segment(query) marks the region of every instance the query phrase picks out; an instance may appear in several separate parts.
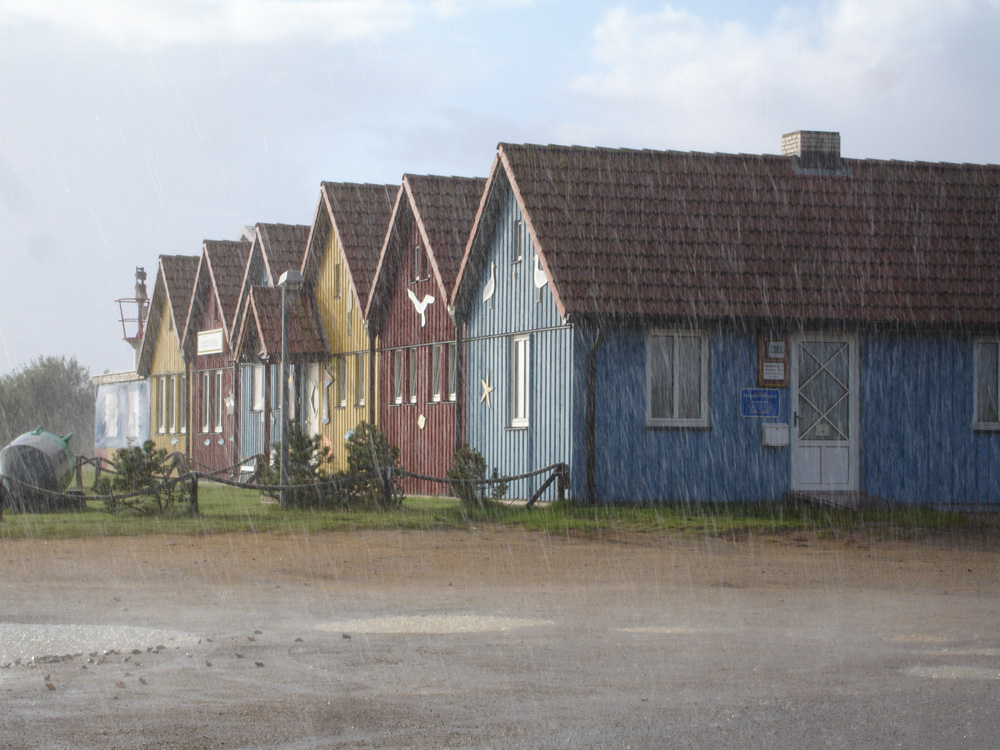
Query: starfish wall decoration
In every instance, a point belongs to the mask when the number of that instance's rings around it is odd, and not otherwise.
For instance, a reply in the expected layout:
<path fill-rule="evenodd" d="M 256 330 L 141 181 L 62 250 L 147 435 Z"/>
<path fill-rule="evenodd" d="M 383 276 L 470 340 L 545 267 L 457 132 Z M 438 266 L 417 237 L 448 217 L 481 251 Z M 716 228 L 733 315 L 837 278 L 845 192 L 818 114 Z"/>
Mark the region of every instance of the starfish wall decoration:
<path fill-rule="evenodd" d="M 491 393 L 495 390 L 493 386 L 489 385 L 489 374 L 487 371 L 486 379 L 481 379 L 481 384 L 483 391 L 480 399 L 480 403 L 486 402 L 488 408 L 492 410 L 491 399 Z"/>

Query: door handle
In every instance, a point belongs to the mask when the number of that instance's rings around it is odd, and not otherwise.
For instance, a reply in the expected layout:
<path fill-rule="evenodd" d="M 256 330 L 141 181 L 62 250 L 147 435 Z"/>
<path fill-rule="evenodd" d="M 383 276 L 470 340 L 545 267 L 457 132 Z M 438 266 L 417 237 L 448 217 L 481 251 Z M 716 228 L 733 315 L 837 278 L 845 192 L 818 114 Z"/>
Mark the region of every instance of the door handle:
<path fill-rule="evenodd" d="M 796 427 L 798 426 L 798 422 L 799 418 L 798 412 L 797 411 L 793 413 L 793 426 Z"/>

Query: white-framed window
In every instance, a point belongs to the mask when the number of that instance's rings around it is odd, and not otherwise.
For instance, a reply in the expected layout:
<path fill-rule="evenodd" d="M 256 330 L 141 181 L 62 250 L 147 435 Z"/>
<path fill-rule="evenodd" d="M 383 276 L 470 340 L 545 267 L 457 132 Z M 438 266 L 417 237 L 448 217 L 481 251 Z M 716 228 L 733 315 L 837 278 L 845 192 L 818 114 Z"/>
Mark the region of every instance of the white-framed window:
<path fill-rule="evenodd" d="M 212 380 L 210 372 L 206 371 L 202 373 L 201 404 L 201 432 L 206 433 L 210 432 L 211 420 L 211 390 Z"/>
<path fill-rule="evenodd" d="M 347 291 L 346 312 L 346 334 L 349 340 L 353 335 L 353 307 L 354 297 L 349 287 Z"/>
<path fill-rule="evenodd" d="M 441 402 L 441 359 L 445 344 L 434 344 L 431 349 L 431 402 Z"/>
<path fill-rule="evenodd" d="M 111 438 L 118 436 L 118 400 L 116 391 L 105 392 L 104 399 L 104 410 L 105 436 Z"/>
<path fill-rule="evenodd" d="M 419 281 L 422 277 L 421 273 L 422 257 L 423 253 L 419 244 L 414 245 L 413 266 L 413 281 Z"/>
<path fill-rule="evenodd" d="M 179 402 L 180 416 L 179 420 L 180 426 L 180 432 L 183 434 L 187 432 L 188 424 L 188 411 L 189 407 L 188 392 L 188 382 L 186 374 L 182 374 L 179 379 L 180 383 L 180 393 Z"/>
<path fill-rule="evenodd" d="M 178 435 L 181 431 L 183 407 L 183 400 L 182 396 L 183 384 L 183 375 L 175 375 L 171 377 L 171 392 L 172 396 L 171 415 L 171 432 Z"/>
<path fill-rule="evenodd" d="M 456 401 L 457 393 L 457 370 L 458 366 L 457 351 L 457 343 L 449 343 L 447 353 L 448 400 L 453 402 Z"/>
<path fill-rule="evenodd" d="M 530 364 L 529 335 L 516 335 L 511 338 L 510 361 L 511 365 L 510 380 L 510 427 L 526 427 L 529 423 L 529 388 L 530 384 L 529 371 Z"/>
<path fill-rule="evenodd" d="M 134 388 L 129 388 L 128 394 L 127 438 L 138 438 L 139 434 L 139 427 L 141 418 L 140 411 L 140 393 L 138 389 Z"/>
<path fill-rule="evenodd" d="M 408 393 L 409 403 L 414 404 L 417 402 L 417 364 L 418 348 L 410 348 L 408 351 L 408 370 L 409 374 L 408 383 Z"/>
<path fill-rule="evenodd" d="M 365 355 L 358 353 L 355 357 L 355 405 L 362 408 L 365 404 Z"/>
<path fill-rule="evenodd" d="M 214 400 L 213 404 L 214 408 L 214 432 L 218 433 L 222 432 L 223 405 L 223 370 L 216 370 L 214 374 L 215 386 Z"/>
<path fill-rule="evenodd" d="M 341 296 L 342 265 L 339 259 L 334 265 L 332 271 L 332 276 L 333 298 L 338 300 Z"/>
<path fill-rule="evenodd" d="M 403 362 L 403 351 L 398 349 L 393 352 L 393 400 L 395 404 L 402 404 Z"/>
<path fill-rule="evenodd" d="M 646 339 L 646 383 L 647 425 L 671 427 L 708 427 L 708 337 L 704 332 L 685 330 L 648 332 Z"/>
<path fill-rule="evenodd" d="M 167 427 L 167 416 L 166 377 L 162 376 L 157 379 L 157 432 L 165 435 Z"/>
<path fill-rule="evenodd" d="M 167 428 L 169 433 L 175 434 L 177 430 L 176 407 L 176 376 L 172 376 L 165 378 L 166 392 L 166 406 L 168 423 Z"/>
<path fill-rule="evenodd" d="M 264 366 L 259 364 L 251 367 L 251 411 L 263 411 L 264 407 Z"/>
<path fill-rule="evenodd" d="M 975 366 L 974 373 L 974 429 L 983 430 L 1000 430 L 1000 339 L 983 339 L 975 340 L 974 349 Z"/>
<path fill-rule="evenodd" d="M 518 219 L 514 223 L 513 251 L 512 252 L 512 263 L 521 263 L 523 256 L 524 239 L 523 232 L 523 220 Z"/>
<path fill-rule="evenodd" d="M 339 408 L 344 408 L 347 404 L 347 357 L 343 355 L 337 357 L 337 391 L 336 402 Z"/>

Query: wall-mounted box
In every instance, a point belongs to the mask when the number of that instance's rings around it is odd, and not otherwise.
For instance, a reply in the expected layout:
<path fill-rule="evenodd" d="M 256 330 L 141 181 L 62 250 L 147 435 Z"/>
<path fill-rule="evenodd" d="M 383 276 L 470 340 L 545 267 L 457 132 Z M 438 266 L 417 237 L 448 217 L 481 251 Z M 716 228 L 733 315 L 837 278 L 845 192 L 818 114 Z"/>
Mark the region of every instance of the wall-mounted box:
<path fill-rule="evenodd" d="M 764 423 L 761 425 L 762 431 L 762 445 L 772 447 L 785 447 L 789 445 L 789 425 L 786 423 Z"/>

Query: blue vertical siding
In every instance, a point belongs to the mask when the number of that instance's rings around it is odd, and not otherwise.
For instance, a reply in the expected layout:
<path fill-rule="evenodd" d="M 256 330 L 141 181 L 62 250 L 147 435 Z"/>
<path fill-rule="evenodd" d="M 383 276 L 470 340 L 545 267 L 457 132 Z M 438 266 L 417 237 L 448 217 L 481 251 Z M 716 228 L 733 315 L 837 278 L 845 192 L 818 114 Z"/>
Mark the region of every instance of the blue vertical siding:
<path fill-rule="evenodd" d="M 861 346 L 862 487 L 869 493 L 908 504 L 962 508 L 967 507 L 1000 507 L 1000 432 L 974 432 L 974 340 L 970 334 L 888 334 L 863 336 Z"/>
<path fill-rule="evenodd" d="M 764 447 L 761 443 L 761 419 L 740 417 L 740 390 L 756 387 L 757 334 L 722 330 L 709 331 L 709 427 L 705 429 L 646 428 L 645 363 L 645 331 L 639 328 L 606 330 L 597 358 L 595 485 L 597 499 L 606 502 L 698 501 L 752 501 L 781 498 L 789 487 L 789 448 Z M 574 453 L 581 470 L 572 473 L 573 496 L 585 497 L 585 394 L 578 393 L 574 410 Z M 579 331 L 575 366 L 582 393 L 587 355 L 593 335 Z M 788 389 L 779 389 L 780 415 L 775 421 L 787 423 L 789 410 Z"/>
<path fill-rule="evenodd" d="M 573 338 L 571 329 L 563 324 L 547 284 L 538 295 L 534 282 L 534 249 L 524 225 L 516 224 L 523 217 L 509 192 L 490 246 L 485 271 L 479 283 L 465 328 L 465 440 L 484 455 L 489 467 L 496 467 L 502 475 L 516 475 L 558 462 L 572 463 Z M 529 333 L 529 411 L 527 428 L 510 428 L 511 335 Z M 508 497 L 529 497 L 544 480 L 545 476 L 515 482 L 508 489 Z M 492 274 L 495 286 L 492 305 L 482 301 L 483 290 Z M 522 255 L 520 263 L 513 262 L 518 229 L 521 233 Z M 489 407 L 482 399 L 484 379 L 492 388 Z M 548 490 L 545 498 L 555 497 L 555 485 Z"/>
<path fill-rule="evenodd" d="M 253 396 L 252 391 L 253 382 L 252 377 L 253 365 L 241 365 L 240 372 L 241 383 L 240 392 L 240 451 L 241 457 L 245 457 L 265 453 L 264 438 L 264 412 L 251 410 Z"/>

